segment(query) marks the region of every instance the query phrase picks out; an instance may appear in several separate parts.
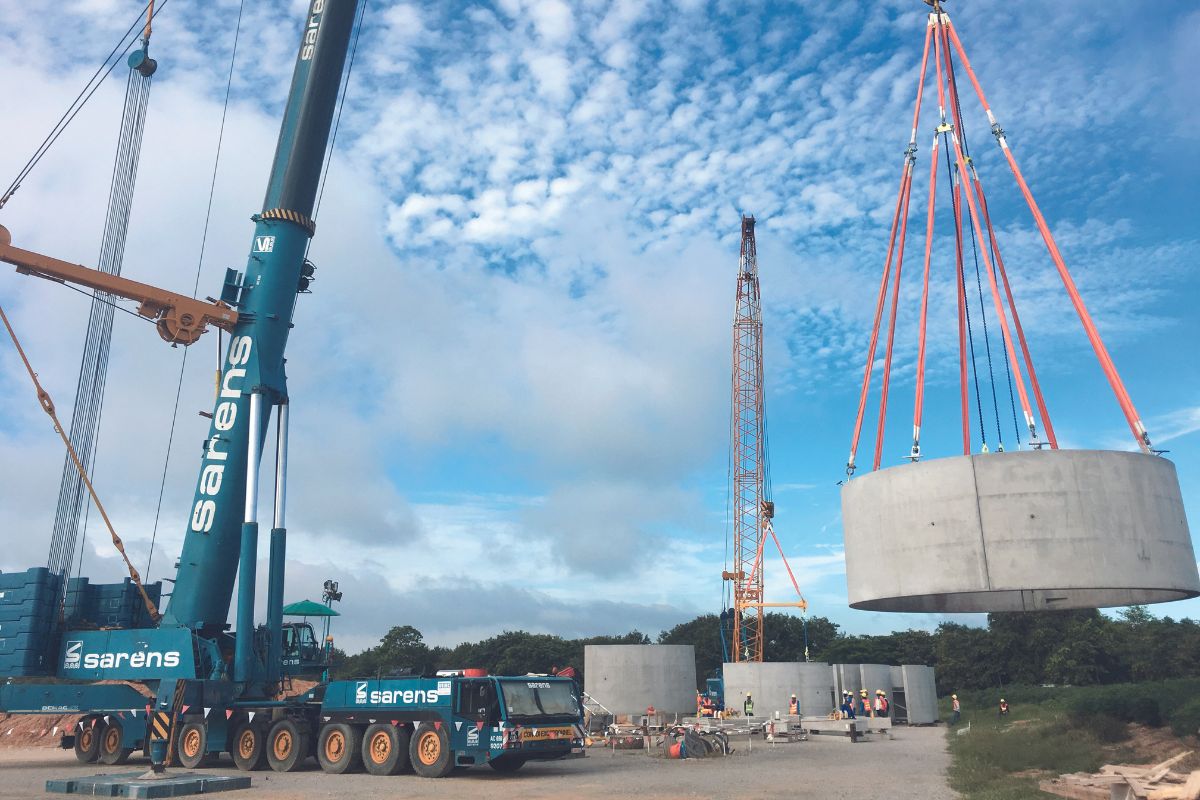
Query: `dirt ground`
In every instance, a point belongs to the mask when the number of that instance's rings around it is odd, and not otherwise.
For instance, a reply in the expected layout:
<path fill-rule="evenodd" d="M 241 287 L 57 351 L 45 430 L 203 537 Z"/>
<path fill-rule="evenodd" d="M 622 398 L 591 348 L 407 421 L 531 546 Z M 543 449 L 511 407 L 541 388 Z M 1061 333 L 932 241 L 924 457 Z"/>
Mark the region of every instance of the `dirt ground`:
<path fill-rule="evenodd" d="M 751 750 L 744 739 L 733 742 L 736 752 L 727 758 L 673 761 L 649 757 L 639 751 L 589 750 L 587 759 L 529 765 L 514 775 L 502 776 L 485 767 L 467 769 L 439 781 L 410 776 L 326 775 L 311 760 L 305 770 L 286 774 L 252 772 L 253 788 L 230 798 L 248 794 L 280 800 L 406 797 L 541 800 L 596 800 L 635 796 L 643 800 L 681 800 L 685 798 L 711 798 L 715 800 L 757 800 L 761 798 L 880 798 L 923 800 L 950 800 L 957 796 L 946 786 L 945 773 L 949 763 L 943 727 L 897 729 L 894 740 L 875 740 L 852 744 L 842 737 L 812 737 L 809 741 L 772 745 L 756 738 Z M 147 767 L 144 759 L 117 768 L 78 764 L 72 752 L 40 747 L 0 749 L 0 798 L 44 797 L 45 780 L 111 772 L 139 771 Z M 208 771 L 224 774 L 239 774 L 227 758 Z"/>

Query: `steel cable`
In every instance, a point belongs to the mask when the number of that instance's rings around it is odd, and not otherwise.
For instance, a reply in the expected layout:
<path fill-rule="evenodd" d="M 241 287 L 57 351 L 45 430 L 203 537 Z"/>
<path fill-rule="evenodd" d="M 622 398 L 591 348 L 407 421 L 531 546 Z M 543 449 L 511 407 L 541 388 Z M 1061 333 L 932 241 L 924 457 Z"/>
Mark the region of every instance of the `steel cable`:
<path fill-rule="evenodd" d="M 195 275 L 192 297 L 197 295 L 210 224 L 225 127 L 237 54 L 245 0 L 241 1 L 236 23 L 222 111 L 206 209 L 206 214 Z M 189 348 L 185 347 L 181 359 L 168 439 L 160 481 L 160 489 L 157 500 L 151 540 L 145 573 L 149 577 L 159 524 L 174 436 L 177 421 L 183 381 Z M 218 372 L 220 368 L 220 337 L 218 329 Z"/>

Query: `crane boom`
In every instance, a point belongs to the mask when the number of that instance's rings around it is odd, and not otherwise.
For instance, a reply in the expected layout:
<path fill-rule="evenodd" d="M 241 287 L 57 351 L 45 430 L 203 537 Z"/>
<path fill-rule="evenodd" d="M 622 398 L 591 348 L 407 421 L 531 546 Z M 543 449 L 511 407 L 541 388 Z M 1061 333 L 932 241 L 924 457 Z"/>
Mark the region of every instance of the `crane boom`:
<path fill-rule="evenodd" d="M 253 217 L 255 227 L 244 279 L 237 291 L 239 316 L 223 362 L 223 375 L 204 448 L 193 504 L 190 508 L 174 589 L 165 613 L 164 624 L 177 624 L 212 637 L 226 629 L 236 576 L 239 586 L 234 681 L 251 680 L 258 528 L 257 511 L 258 471 L 272 405 L 278 407 L 279 437 L 274 524 L 271 533 L 267 623 L 276 632 L 281 624 L 285 542 L 284 497 L 288 403 L 284 354 L 298 291 L 306 280 L 308 242 L 315 230 L 312 215 L 357 7 L 357 0 L 310 0 L 262 211 Z M 268 669 L 277 669 L 278 659 L 269 658 Z"/>
<path fill-rule="evenodd" d="M 239 314 L 226 303 L 219 301 L 212 302 L 199 300 L 98 270 L 13 246 L 10 232 L 0 224 L 0 261 L 14 265 L 19 273 L 82 286 L 139 303 L 137 313 L 154 321 L 161 337 L 169 343 L 189 345 L 198 340 L 210 324 L 229 331 L 235 330 Z"/>

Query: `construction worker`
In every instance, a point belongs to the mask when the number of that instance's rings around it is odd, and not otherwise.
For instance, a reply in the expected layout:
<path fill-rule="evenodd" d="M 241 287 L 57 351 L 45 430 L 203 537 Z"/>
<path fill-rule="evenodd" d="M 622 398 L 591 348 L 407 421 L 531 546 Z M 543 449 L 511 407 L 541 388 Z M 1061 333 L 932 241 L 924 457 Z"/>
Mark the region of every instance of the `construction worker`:
<path fill-rule="evenodd" d="M 789 715 L 795 716 L 799 716 L 799 706 L 797 696 L 793 693 L 790 698 L 789 705 Z"/>
<path fill-rule="evenodd" d="M 1001 698 L 999 702 L 999 710 L 998 715 L 1002 717 L 1009 715 L 1009 706 L 1006 700 Z"/>
<path fill-rule="evenodd" d="M 704 704 L 704 695 L 697 689 L 696 698 L 696 716 L 698 717 L 703 716 Z"/>
<path fill-rule="evenodd" d="M 872 716 L 871 704 L 868 695 L 868 691 L 865 689 L 861 689 L 856 710 L 863 718 Z"/>
<path fill-rule="evenodd" d="M 852 694 L 848 691 L 843 691 L 842 703 L 840 709 L 843 719 L 856 719 L 854 706 L 855 704 Z"/>
<path fill-rule="evenodd" d="M 956 694 L 952 694 L 952 716 L 951 725 L 956 725 L 960 722 L 961 716 L 961 709 L 960 702 Z"/>
<path fill-rule="evenodd" d="M 874 704 L 874 716 L 878 718 L 887 718 L 890 714 L 890 705 L 887 699 L 886 694 L 882 689 L 877 689 Z"/>
<path fill-rule="evenodd" d="M 746 697 L 743 706 L 744 715 L 751 718 L 754 714 L 754 703 L 750 692 L 746 692 Z"/>

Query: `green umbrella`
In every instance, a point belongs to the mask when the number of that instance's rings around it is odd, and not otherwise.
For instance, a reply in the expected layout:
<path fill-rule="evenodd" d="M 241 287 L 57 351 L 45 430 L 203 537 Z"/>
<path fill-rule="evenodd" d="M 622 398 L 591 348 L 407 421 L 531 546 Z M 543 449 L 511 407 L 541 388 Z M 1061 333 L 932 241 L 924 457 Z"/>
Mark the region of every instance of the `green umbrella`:
<path fill-rule="evenodd" d="M 329 617 L 340 616 L 339 612 L 333 610 L 325 605 L 309 600 L 303 600 L 285 606 L 282 611 L 283 615 L 305 617 L 309 616 L 320 617 Z"/>

